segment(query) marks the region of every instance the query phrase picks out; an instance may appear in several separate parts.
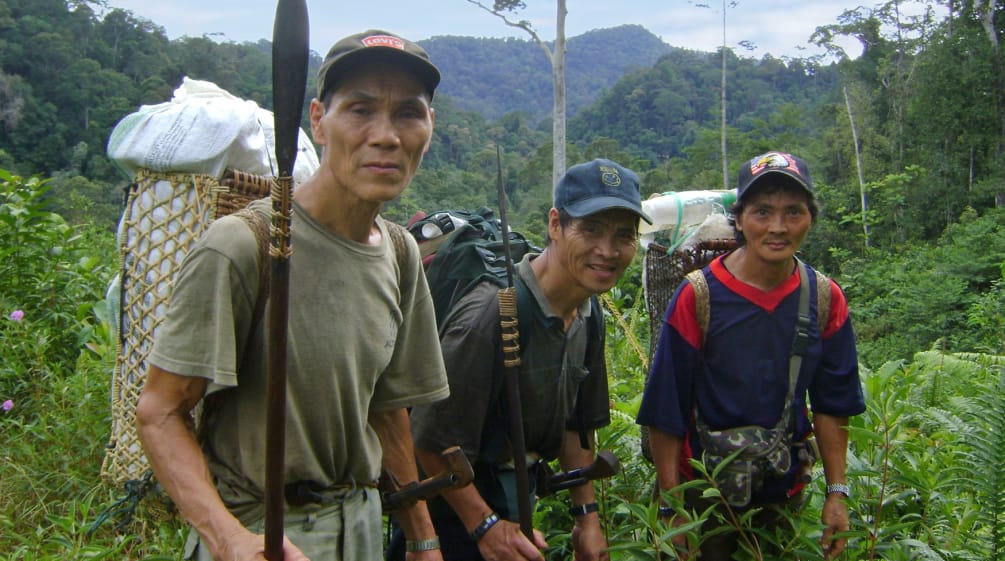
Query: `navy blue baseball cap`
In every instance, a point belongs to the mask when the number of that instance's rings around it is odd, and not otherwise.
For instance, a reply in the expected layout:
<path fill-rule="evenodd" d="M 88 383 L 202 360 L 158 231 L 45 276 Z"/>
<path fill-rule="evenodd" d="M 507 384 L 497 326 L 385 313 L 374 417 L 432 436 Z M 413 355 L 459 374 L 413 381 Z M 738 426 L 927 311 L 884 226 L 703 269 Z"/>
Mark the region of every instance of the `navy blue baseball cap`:
<path fill-rule="evenodd" d="M 738 175 L 737 201 L 741 200 L 747 191 L 765 177 L 776 177 L 781 174 L 805 190 L 812 200 L 814 196 L 812 183 L 806 162 L 800 158 L 784 152 L 773 151 L 758 156 L 740 165 Z"/>
<path fill-rule="evenodd" d="M 559 181 L 554 194 L 554 207 L 559 210 L 564 210 L 574 218 L 580 218 L 610 209 L 620 208 L 628 210 L 636 214 L 647 223 L 652 224 L 652 219 L 642 210 L 639 178 L 636 173 L 612 161 L 605 159 L 596 159 L 592 161 L 571 166 Z"/>

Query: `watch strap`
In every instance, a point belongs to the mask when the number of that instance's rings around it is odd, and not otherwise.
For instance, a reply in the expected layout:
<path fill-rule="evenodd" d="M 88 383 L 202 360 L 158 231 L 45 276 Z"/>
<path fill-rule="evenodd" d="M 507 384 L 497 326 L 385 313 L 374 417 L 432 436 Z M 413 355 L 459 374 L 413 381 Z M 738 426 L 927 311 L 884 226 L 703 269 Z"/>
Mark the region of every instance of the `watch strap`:
<path fill-rule="evenodd" d="M 827 495 L 834 493 L 838 493 L 842 494 L 846 497 L 850 497 L 850 485 L 843 483 L 834 483 L 826 485 L 826 491 Z"/>
<path fill-rule="evenodd" d="M 595 512 L 598 512 L 599 507 L 597 502 L 591 502 L 580 505 L 575 505 L 569 508 L 569 513 L 573 516 L 579 516 L 584 515 Z"/>
<path fill-rule="evenodd" d="M 428 551 L 440 549 L 440 542 L 438 537 L 431 538 L 420 540 L 406 540 L 406 552 L 415 552 Z"/>

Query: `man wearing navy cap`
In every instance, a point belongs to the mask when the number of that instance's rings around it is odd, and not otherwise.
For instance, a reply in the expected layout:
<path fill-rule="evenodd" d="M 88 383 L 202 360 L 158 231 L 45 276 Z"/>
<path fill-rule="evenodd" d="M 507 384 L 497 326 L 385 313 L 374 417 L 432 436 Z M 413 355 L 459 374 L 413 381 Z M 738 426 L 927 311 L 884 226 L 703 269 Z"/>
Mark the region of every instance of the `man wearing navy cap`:
<path fill-rule="evenodd" d="M 323 150 L 319 170 L 294 190 L 288 336 L 289 347 L 285 471 L 285 561 L 373 561 L 382 557 L 383 533 L 381 502 L 375 484 L 383 467 L 403 485 L 418 479 L 406 407 L 442 399 L 449 393 L 436 333 L 434 312 L 414 239 L 380 218 L 382 205 L 400 195 L 409 184 L 428 149 L 433 129 L 432 99 L 440 74 L 419 45 L 386 31 L 371 30 L 342 39 L 331 48 L 319 70 L 317 96 L 309 105 L 311 133 Z M 193 528 L 186 558 L 225 561 L 263 559 L 265 390 L 268 326 L 255 320 L 260 284 L 259 245 L 244 220 L 228 217 L 215 222 L 185 260 L 174 287 L 171 302 L 150 356 L 150 371 L 137 408 L 138 431 L 157 478 Z M 415 561 L 438 561 L 442 556 L 424 502 L 398 512 Z M 198 440 L 191 429 L 193 407 L 204 397 L 206 413 Z M 268 200 L 253 203 L 251 209 L 268 214 Z"/>
<path fill-rule="evenodd" d="M 438 453 L 446 444 L 461 446 L 475 469 L 475 483 L 428 502 L 446 560 L 543 560 L 542 552 L 547 546 L 539 530 L 530 541 L 519 531 L 514 469 L 535 469 L 534 462 L 558 459 L 564 471 L 586 466 L 595 460 L 593 431 L 610 423 L 607 378 L 604 354 L 604 320 L 596 296 L 614 287 L 636 254 L 638 220 L 652 221 L 642 210 L 638 175 L 610 160 L 598 159 L 571 167 L 555 188 L 553 208 L 548 213 L 548 242 L 543 252 L 529 254 L 516 266 L 515 283 L 520 303 L 521 357 L 519 381 L 527 457 L 515 463 L 508 438 L 509 424 L 505 404 L 497 286 L 487 282 L 477 286 L 454 306 L 439 333 L 452 394 L 445 400 L 412 409 L 412 425 L 417 455 L 426 473 L 439 473 L 445 468 Z M 608 559 L 592 482 L 570 489 L 569 506 L 575 521 L 571 544 L 577 560 Z M 393 542 L 388 559 L 404 559 L 400 539 Z"/>
<path fill-rule="evenodd" d="M 784 152 L 768 152 L 740 165 L 737 201 L 730 211 L 738 247 L 682 282 L 668 308 L 636 422 L 650 428 L 651 446 L 660 491 L 672 493 L 682 481 L 697 478 L 689 459 L 705 460 L 709 474 L 717 461 L 726 461 L 716 480 L 722 500 L 709 500 L 693 487 L 683 494 L 683 504 L 699 513 L 714 505 L 718 510 L 703 526 L 700 548 L 702 561 L 728 561 L 743 543 L 761 543 L 763 555 L 768 548 L 763 539 L 741 540 L 722 503 L 727 502 L 737 518 L 750 509 L 759 509 L 749 519 L 751 526 L 764 529 L 769 536 L 787 528 L 784 510 L 802 505 L 807 476 L 817 455 L 823 464 L 827 493 L 822 512 L 823 532 L 821 543 L 825 558 L 836 558 L 844 549 L 845 539 L 834 534 L 848 530 L 846 463 L 848 418 L 865 410 L 859 375 L 855 340 L 844 294 L 836 284 L 795 258 L 818 213 L 806 162 Z M 679 525 L 685 519 L 664 503 L 659 514 Z M 685 547 L 683 533 L 673 541 Z M 812 424 L 806 413 L 808 404 L 812 410 Z M 791 558 L 793 552 L 773 554 Z"/>

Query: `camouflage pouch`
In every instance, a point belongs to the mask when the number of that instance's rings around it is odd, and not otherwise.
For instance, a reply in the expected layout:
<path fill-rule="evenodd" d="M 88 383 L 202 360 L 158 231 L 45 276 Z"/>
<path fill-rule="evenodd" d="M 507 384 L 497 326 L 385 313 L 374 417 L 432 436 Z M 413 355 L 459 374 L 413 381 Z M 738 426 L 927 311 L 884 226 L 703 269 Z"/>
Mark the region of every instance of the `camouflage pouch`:
<path fill-rule="evenodd" d="M 705 454 L 704 461 L 710 472 L 734 453 L 739 453 L 725 465 L 716 476 L 715 482 L 723 498 L 732 506 L 743 507 L 750 503 L 752 493 L 760 488 L 766 477 L 781 477 L 791 469 L 790 439 L 787 432 L 782 426 L 769 429 L 753 425 L 721 430 L 712 430 L 700 420 L 697 427 L 700 442 Z"/>

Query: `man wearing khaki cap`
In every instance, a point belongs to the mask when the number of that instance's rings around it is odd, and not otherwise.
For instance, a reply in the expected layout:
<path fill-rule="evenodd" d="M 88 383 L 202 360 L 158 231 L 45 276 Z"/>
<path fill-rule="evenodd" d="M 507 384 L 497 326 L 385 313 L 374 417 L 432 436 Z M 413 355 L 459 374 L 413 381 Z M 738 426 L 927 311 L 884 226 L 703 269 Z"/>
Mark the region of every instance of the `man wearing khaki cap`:
<path fill-rule="evenodd" d="M 440 74 L 420 46 L 388 32 L 372 30 L 339 40 L 329 51 L 319 71 L 317 96 L 310 104 L 311 133 L 323 150 L 319 171 L 294 189 L 290 275 L 285 535 L 285 561 L 376 560 L 382 556 L 381 502 L 375 487 L 382 465 L 403 485 L 417 479 L 407 407 L 443 399 L 449 393 L 436 333 L 434 312 L 415 242 L 379 216 L 383 204 L 401 194 L 415 174 L 431 141 L 434 113 L 430 105 Z M 139 435 L 159 481 L 193 528 L 186 558 L 228 560 L 263 559 L 264 417 L 268 325 L 255 321 L 260 269 L 256 239 L 243 220 L 228 217 L 215 222 L 186 259 L 178 276 L 169 308 L 150 357 L 150 372 L 137 409 Z M 423 502 L 397 512 L 412 549 L 411 560 L 440 561 L 437 539 Z M 193 407 L 203 397 L 206 411 L 199 440 L 191 429 Z M 251 208 L 267 213 L 265 200 Z"/>

